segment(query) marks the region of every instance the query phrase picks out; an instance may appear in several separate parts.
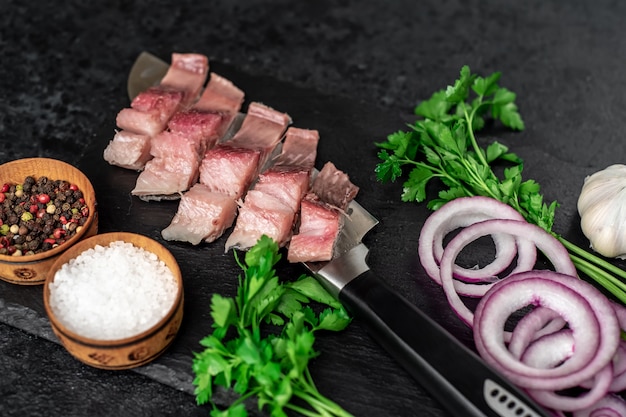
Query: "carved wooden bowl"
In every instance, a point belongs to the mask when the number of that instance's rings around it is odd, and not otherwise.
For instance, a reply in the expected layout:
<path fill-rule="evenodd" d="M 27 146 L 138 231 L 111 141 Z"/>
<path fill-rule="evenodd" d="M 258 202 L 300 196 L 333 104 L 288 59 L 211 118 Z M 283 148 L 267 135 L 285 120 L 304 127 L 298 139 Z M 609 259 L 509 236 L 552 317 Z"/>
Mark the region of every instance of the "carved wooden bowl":
<path fill-rule="evenodd" d="M 97 203 L 94 189 L 88 178 L 79 170 L 73 166 L 59 160 L 44 158 L 26 158 L 13 161 L 0 165 L 0 186 L 5 183 L 22 184 L 27 176 L 39 177 L 45 176 L 52 180 L 64 180 L 77 185 L 82 192 L 90 212 L 86 222 L 78 232 L 61 244 L 47 251 L 30 255 L 15 256 L 0 254 L 0 279 L 13 283 L 23 285 L 39 285 L 43 284 L 52 265 L 61 254 L 78 242 L 85 238 L 96 234 L 98 229 L 98 215 L 96 209 Z"/>
<path fill-rule="evenodd" d="M 44 306 L 54 332 L 68 352 L 77 359 L 88 365 L 98 368 L 112 370 L 118 370 L 134 368 L 145 364 L 153 360 L 165 351 L 175 338 L 181 324 L 183 315 L 184 293 L 181 273 L 178 264 L 173 256 L 166 248 L 156 241 L 143 235 L 123 232 L 113 232 L 96 235 L 74 245 L 63 253 L 54 264 L 44 284 Z M 156 255 L 171 271 L 176 282 L 177 289 L 172 306 L 158 322 L 140 333 L 115 340 L 104 340 L 100 338 L 86 337 L 71 330 L 55 315 L 54 310 L 51 306 L 51 285 L 54 281 L 55 276 L 62 266 L 80 255 L 85 251 L 98 245 L 105 247 L 111 243 L 118 241 L 129 242 L 138 248 L 142 248 Z"/>

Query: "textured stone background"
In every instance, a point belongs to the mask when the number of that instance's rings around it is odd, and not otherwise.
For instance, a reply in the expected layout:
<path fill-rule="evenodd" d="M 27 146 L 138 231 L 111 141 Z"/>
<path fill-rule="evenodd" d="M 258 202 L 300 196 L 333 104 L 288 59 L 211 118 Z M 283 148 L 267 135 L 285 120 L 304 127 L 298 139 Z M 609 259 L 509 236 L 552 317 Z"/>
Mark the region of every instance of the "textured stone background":
<path fill-rule="evenodd" d="M 136 55 L 144 49 L 165 58 L 175 51 L 197 51 L 207 54 L 211 60 L 260 77 L 275 78 L 331 96 L 344 96 L 356 103 L 371 103 L 407 122 L 416 103 L 453 80 L 464 63 L 484 74 L 498 69 L 504 73 L 503 84 L 520 94 L 518 101 L 528 127 L 523 135 L 544 143 L 540 150 L 566 164 L 574 162 L 589 171 L 626 159 L 623 141 L 626 125 L 623 115 L 626 93 L 622 67 L 626 58 L 626 38 L 623 33 L 626 3 L 615 0 L 577 1 L 452 0 L 240 1 L 69 1 L 59 2 L 0 0 L 0 68 L 0 162 L 26 156 L 52 156 L 72 162 L 81 156 L 103 127 L 114 126 L 115 113 L 126 104 L 125 76 Z M 107 373 L 85 367 L 68 357 L 62 347 L 0 323 L 0 416 L 114 415 L 207 415 L 208 410 L 196 407 L 193 398 L 131 372 Z M 562 187 L 558 177 L 542 182 L 548 192 Z M 570 203 L 578 190 L 562 190 Z M 570 204 L 563 208 L 571 218 L 575 209 Z"/>

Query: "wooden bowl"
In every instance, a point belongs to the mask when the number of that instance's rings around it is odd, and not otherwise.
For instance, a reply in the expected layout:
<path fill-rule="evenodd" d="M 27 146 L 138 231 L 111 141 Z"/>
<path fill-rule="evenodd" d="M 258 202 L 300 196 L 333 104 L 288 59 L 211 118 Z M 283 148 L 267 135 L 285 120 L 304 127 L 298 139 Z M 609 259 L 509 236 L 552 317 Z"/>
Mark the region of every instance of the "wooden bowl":
<path fill-rule="evenodd" d="M 143 365 L 153 360 L 165 351 L 174 339 L 180 327 L 183 315 L 184 293 L 181 273 L 178 265 L 172 254 L 158 242 L 143 235 L 121 232 L 113 232 L 94 236 L 77 243 L 63 253 L 56 261 L 52 267 L 44 284 L 44 306 L 54 332 L 68 352 L 83 363 L 101 369 L 116 370 L 129 369 Z M 115 241 L 122 241 L 131 243 L 135 246 L 153 253 L 169 267 L 176 281 L 178 290 L 173 304 L 162 319 L 150 328 L 138 334 L 118 340 L 101 340 L 83 336 L 68 329 L 55 315 L 50 304 L 50 284 L 54 281 L 56 272 L 66 263 L 75 258 L 85 251 L 98 245 L 106 246 Z"/>
<path fill-rule="evenodd" d="M 46 176 L 53 180 L 64 180 L 77 185 L 84 195 L 85 202 L 89 209 L 89 215 L 82 229 L 65 242 L 50 250 L 32 255 L 14 256 L 0 254 L 0 279 L 16 284 L 25 285 L 39 285 L 43 284 L 52 265 L 60 255 L 76 243 L 85 238 L 96 234 L 98 229 L 97 206 L 94 188 L 88 178 L 79 170 L 73 166 L 59 160 L 44 158 L 27 158 L 13 161 L 0 165 L 0 185 L 6 183 L 22 184 L 27 176 L 39 177 Z"/>

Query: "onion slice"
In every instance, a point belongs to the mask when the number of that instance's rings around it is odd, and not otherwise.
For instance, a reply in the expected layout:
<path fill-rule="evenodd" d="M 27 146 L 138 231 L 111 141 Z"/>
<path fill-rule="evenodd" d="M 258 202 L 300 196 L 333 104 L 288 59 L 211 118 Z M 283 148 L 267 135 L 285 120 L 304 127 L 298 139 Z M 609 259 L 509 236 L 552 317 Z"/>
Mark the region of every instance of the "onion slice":
<path fill-rule="evenodd" d="M 592 406 L 582 410 L 575 411 L 572 413 L 572 417 L 622 417 L 626 416 L 626 401 L 620 397 L 610 394 L 604 397 Z"/>
<path fill-rule="evenodd" d="M 495 285 L 479 302 L 476 310 L 474 324 L 474 337 L 477 349 L 482 358 L 501 372 L 517 385 L 534 390 L 560 390 L 574 387 L 592 378 L 611 362 L 617 350 L 620 339 L 620 328 L 613 308 L 607 298 L 589 283 L 561 273 L 547 271 L 531 271 L 513 275 Z M 557 367 L 549 368 L 537 368 L 529 366 L 515 358 L 507 349 L 503 337 L 505 323 L 512 313 L 529 305 L 534 305 L 547 307 L 559 313 L 568 323 L 574 342 L 574 352 L 564 363 Z"/>
<path fill-rule="evenodd" d="M 429 277 L 441 285 L 439 266 L 444 250 L 443 240 L 448 234 L 456 229 L 469 226 L 475 223 L 490 219 L 508 219 L 524 221 L 523 216 L 511 207 L 494 199 L 486 197 L 461 197 L 447 203 L 430 215 L 424 224 L 420 232 L 418 251 L 421 263 Z M 516 270 L 527 270 L 532 268 L 535 262 L 534 245 L 524 239 L 513 237 L 506 233 L 495 233 L 491 236 L 494 242 L 496 251 L 494 260 L 481 268 L 472 269 L 454 265 L 453 270 L 454 277 L 468 282 L 483 281 L 493 281 L 501 273 L 512 264 L 519 250 L 524 254 L 523 259 L 525 263 L 518 266 Z M 457 292 L 464 295 L 477 297 L 483 295 L 486 289 L 456 281 Z"/>
<path fill-rule="evenodd" d="M 463 229 L 449 242 L 444 251 L 440 267 L 440 275 L 441 283 L 449 303 L 458 316 L 468 325 L 472 327 L 473 319 L 473 314 L 460 298 L 455 288 L 453 277 L 453 266 L 457 257 L 465 246 L 479 238 L 504 231 L 513 236 L 526 239 L 534 243 L 538 249 L 542 251 L 557 271 L 569 275 L 576 276 L 576 269 L 571 260 L 567 251 L 557 239 L 539 227 L 523 221 L 504 219 L 495 219 L 476 223 Z M 522 257 L 522 253 L 517 254 Z"/>

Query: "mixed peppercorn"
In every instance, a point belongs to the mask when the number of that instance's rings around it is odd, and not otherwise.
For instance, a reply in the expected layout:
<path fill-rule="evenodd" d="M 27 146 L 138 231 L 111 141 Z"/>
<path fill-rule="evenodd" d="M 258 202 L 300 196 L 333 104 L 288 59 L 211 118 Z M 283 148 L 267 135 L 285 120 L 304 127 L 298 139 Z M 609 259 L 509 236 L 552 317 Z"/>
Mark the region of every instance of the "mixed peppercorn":
<path fill-rule="evenodd" d="M 5 183 L 0 190 L 0 254 L 16 256 L 37 254 L 51 249 L 65 242 L 80 230 L 84 225 L 90 213 L 82 192 L 76 185 L 64 180 L 52 180 L 45 176 L 37 178 L 28 175 L 22 184 L 15 184 Z"/>

